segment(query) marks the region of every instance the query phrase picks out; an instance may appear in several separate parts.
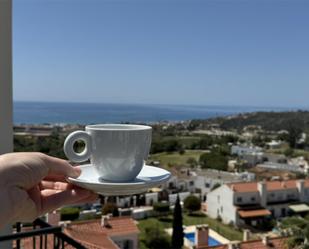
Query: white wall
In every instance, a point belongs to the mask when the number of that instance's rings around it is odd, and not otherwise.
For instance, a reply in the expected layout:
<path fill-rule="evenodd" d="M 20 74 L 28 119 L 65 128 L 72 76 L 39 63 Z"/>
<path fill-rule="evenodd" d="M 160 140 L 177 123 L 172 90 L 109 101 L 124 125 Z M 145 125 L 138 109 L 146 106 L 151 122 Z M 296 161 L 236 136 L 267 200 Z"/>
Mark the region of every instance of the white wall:
<path fill-rule="evenodd" d="M 212 218 L 218 218 L 219 215 L 222 218 L 222 222 L 227 224 L 231 222 L 233 222 L 235 225 L 237 221 L 236 218 L 236 209 L 233 204 L 234 200 L 234 194 L 232 190 L 226 185 L 224 185 L 220 187 L 209 193 L 207 197 L 207 214 Z"/>
<path fill-rule="evenodd" d="M 136 233 L 132 234 L 127 234 L 120 236 L 111 236 L 111 239 L 122 249 L 124 248 L 124 244 L 126 240 L 131 240 L 133 243 L 131 248 L 129 249 L 138 249 L 138 234 Z"/>
<path fill-rule="evenodd" d="M 13 151 L 13 138 L 12 115 L 12 19 L 12 0 L 0 0 L 0 154 L 1 154 Z M 11 233 L 11 228 L 12 227 L 8 226 L 0 232 L 0 235 L 5 234 Z M 12 248 L 10 241 L 6 243 L 0 243 L 0 248 Z"/>
<path fill-rule="evenodd" d="M 158 202 L 158 193 L 146 193 L 145 196 L 146 201 L 145 199 L 145 201 L 147 206 L 150 206 L 157 202 Z"/>
<path fill-rule="evenodd" d="M 260 197 L 260 196 L 259 192 L 235 192 L 234 195 L 234 203 L 235 205 L 254 204 L 259 204 L 261 202 Z M 242 199 L 239 199 L 240 198 Z"/>

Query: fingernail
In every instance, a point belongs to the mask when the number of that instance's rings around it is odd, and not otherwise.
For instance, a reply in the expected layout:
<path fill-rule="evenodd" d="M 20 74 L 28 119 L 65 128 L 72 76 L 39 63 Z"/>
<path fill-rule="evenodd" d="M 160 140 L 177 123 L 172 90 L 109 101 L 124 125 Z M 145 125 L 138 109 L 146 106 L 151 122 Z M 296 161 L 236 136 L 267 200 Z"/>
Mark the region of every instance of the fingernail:
<path fill-rule="evenodd" d="M 81 169 L 78 167 L 74 167 L 73 173 L 74 171 L 74 176 L 72 177 L 78 178 L 76 177 L 80 176 L 81 172 Z"/>

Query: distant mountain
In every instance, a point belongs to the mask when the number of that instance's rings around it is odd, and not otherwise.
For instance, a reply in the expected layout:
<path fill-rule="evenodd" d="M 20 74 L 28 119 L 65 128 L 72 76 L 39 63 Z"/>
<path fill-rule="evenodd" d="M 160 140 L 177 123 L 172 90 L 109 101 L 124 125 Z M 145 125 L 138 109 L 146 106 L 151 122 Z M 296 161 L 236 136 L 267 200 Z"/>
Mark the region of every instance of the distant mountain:
<path fill-rule="evenodd" d="M 233 116 L 213 118 L 209 119 L 204 122 L 204 125 L 208 125 L 212 123 L 217 123 L 222 129 L 226 129 L 228 130 L 233 129 L 242 130 L 245 126 L 254 125 L 261 126 L 263 129 L 271 131 L 287 130 L 290 126 L 296 127 L 304 131 L 309 131 L 309 111 L 305 111 L 299 110 L 300 111 L 278 112 L 257 112 L 240 114 Z"/>

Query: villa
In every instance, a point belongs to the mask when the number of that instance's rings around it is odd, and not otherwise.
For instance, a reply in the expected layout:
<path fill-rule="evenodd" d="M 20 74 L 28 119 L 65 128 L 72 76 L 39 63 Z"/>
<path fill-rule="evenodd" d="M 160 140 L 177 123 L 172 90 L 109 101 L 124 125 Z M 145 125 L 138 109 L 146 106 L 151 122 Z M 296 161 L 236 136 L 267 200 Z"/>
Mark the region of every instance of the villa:
<path fill-rule="evenodd" d="M 207 203 L 207 214 L 213 218 L 221 218 L 224 223 L 231 224 L 238 226 L 247 225 L 256 226 L 264 222 L 267 218 L 272 217 L 277 218 L 286 216 L 292 213 L 297 213 L 301 214 L 309 211 L 309 206 L 305 203 L 309 203 L 309 180 L 289 180 L 287 181 L 247 182 L 248 183 L 232 183 L 226 184 L 216 189 L 208 194 Z"/>

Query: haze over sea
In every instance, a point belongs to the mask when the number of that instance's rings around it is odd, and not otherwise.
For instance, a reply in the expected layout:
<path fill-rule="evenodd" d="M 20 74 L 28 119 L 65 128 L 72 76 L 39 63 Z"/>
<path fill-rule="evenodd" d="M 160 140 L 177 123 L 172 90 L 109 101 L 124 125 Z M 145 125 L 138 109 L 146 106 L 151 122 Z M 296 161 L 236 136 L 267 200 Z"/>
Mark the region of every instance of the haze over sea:
<path fill-rule="evenodd" d="M 53 124 L 57 123 L 76 124 L 107 123 L 136 122 L 144 122 L 148 123 L 152 122 L 169 121 L 182 121 L 194 119 L 205 119 L 213 117 L 222 116 L 246 112 L 263 111 L 281 111 L 291 109 L 291 108 L 262 107 L 212 106 L 178 105 L 123 104 L 97 103 L 60 103 L 38 102 L 34 102 L 14 101 L 14 124 L 41 124 L 48 123 Z"/>

